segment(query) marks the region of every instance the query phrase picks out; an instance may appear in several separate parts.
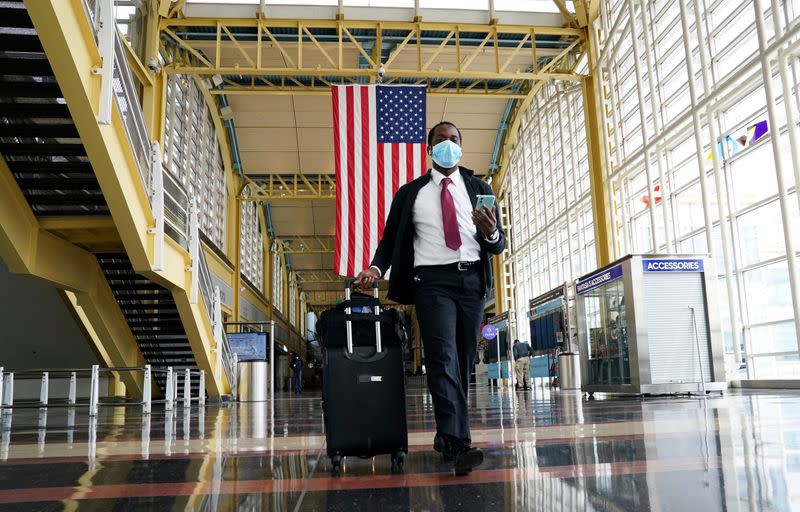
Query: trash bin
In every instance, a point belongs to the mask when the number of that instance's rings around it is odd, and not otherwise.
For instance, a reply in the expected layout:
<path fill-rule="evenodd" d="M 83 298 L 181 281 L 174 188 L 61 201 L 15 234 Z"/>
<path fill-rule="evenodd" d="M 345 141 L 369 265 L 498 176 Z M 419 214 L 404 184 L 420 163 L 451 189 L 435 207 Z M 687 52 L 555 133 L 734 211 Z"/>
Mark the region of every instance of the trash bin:
<path fill-rule="evenodd" d="M 267 401 L 268 397 L 268 387 L 269 365 L 267 361 L 246 361 L 238 363 L 238 400 L 244 402 L 260 402 Z"/>
<path fill-rule="evenodd" d="M 558 361 L 560 377 L 560 388 L 563 390 L 568 390 L 581 389 L 580 361 L 578 353 L 565 352 L 559 355 L 559 361 Z"/>

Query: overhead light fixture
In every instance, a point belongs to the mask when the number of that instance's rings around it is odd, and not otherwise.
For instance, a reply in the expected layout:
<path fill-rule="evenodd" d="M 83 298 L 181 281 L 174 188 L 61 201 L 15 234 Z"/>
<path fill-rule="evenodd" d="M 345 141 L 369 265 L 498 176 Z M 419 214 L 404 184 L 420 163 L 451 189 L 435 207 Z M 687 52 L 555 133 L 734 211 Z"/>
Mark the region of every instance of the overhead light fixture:
<path fill-rule="evenodd" d="M 233 111 L 231 107 L 229 106 L 225 106 L 220 108 L 220 117 L 224 120 L 229 120 L 233 118 Z"/>
<path fill-rule="evenodd" d="M 219 87 L 224 83 L 223 80 L 222 76 L 220 74 L 216 74 L 211 77 L 211 80 L 214 85 L 214 87 Z"/>

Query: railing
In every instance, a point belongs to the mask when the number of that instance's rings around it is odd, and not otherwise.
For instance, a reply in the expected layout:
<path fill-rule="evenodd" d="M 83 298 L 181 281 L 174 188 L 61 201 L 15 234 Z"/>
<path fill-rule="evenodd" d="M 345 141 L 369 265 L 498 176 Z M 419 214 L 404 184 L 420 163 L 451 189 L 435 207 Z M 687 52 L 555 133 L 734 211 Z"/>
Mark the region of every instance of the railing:
<path fill-rule="evenodd" d="M 68 369 L 27 369 L 6 371 L 0 366 L 0 408 L 14 408 L 14 385 L 16 380 L 35 379 L 41 381 L 39 400 L 32 405 L 39 407 L 52 406 L 50 398 L 51 378 L 70 378 L 66 406 L 71 407 L 78 407 L 77 387 L 78 375 L 90 377 L 90 394 L 83 405 L 89 405 L 89 416 L 97 416 L 100 403 L 100 373 L 125 372 L 143 372 L 143 395 L 141 403 L 144 415 L 152 412 L 152 391 L 153 373 L 166 374 L 166 388 L 164 392 L 165 410 L 172 410 L 176 402 L 182 401 L 185 408 L 195 401 L 202 406 L 206 399 L 204 389 L 205 371 L 183 369 L 183 396 L 179 398 L 179 371 L 173 371 L 172 366 L 165 369 L 152 369 L 150 364 L 140 367 L 101 368 L 98 364 L 90 368 Z M 197 396 L 193 397 L 190 390 L 194 375 L 200 384 Z"/>
<path fill-rule="evenodd" d="M 199 286 L 206 310 L 211 317 L 214 336 L 218 352 L 217 365 L 217 374 L 223 369 L 228 380 L 233 396 L 236 396 L 236 389 L 238 378 L 238 363 L 236 355 L 231 351 L 228 339 L 222 322 L 221 301 L 219 288 L 214 286 L 204 252 L 201 248 L 199 252 Z"/>

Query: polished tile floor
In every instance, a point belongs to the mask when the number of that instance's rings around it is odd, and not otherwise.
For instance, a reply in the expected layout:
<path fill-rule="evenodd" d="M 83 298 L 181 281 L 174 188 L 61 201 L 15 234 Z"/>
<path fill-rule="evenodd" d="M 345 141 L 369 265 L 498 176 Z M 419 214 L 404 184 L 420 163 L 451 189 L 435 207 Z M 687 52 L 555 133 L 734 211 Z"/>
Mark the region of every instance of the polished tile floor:
<path fill-rule="evenodd" d="M 554 511 L 558 510 L 637 511 L 771 511 L 800 510 L 800 391 L 730 391 L 721 397 L 605 398 L 588 401 L 575 394 L 561 393 L 538 387 L 531 392 L 498 392 L 479 386 L 471 395 L 474 444 L 484 447 L 487 457 L 483 466 L 466 477 L 455 477 L 431 447 L 434 429 L 431 399 L 421 386 L 409 386 L 408 412 L 411 444 L 404 475 L 392 475 L 388 456 L 371 459 L 346 458 L 342 477 L 332 478 L 325 452 L 319 394 L 280 395 L 273 413 L 264 404 L 194 405 L 165 412 L 163 405 L 154 404 L 152 416 L 142 416 L 140 407 L 102 407 L 97 420 L 88 418 L 85 408 L 15 409 L 0 416 L 0 510 L 31 511 L 89 510 L 318 511 Z"/>

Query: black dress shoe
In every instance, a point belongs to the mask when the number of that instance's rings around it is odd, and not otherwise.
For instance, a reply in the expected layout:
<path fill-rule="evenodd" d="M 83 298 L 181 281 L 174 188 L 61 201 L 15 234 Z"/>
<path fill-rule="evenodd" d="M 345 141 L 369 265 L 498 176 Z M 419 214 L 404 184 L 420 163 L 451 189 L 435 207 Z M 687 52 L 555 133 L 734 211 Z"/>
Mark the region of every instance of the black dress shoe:
<path fill-rule="evenodd" d="M 453 460 L 453 455 L 452 444 L 446 440 L 444 436 L 438 433 L 436 433 L 434 440 L 434 447 L 433 445 L 435 451 L 441 453 L 444 461 L 448 462 Z"/>
<path fill-rule="evenodd" d="M 484 457 L 482 450 L 472 447 L 467 444 L 462 442 L 461 446 L 456 446 L 454 452 L 454 471 L 456 476 L 464 476 L 469 474 L 476 467 L 483 463 Z"/>

